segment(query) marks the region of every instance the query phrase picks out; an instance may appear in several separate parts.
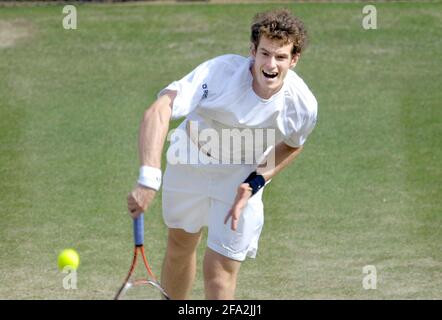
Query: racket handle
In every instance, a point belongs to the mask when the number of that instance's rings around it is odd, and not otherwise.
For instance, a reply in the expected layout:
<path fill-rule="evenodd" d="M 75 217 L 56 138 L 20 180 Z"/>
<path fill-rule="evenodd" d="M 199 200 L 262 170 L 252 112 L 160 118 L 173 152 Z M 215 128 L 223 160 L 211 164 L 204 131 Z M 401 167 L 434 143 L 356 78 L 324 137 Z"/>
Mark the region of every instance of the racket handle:
<path fill-rule="evenodd" d="M 133 220 L 133 221 L 134 241 L 136 246 L 142 246 L 144 242 L 144 213 L 141 213 L 137 218 Z"/>

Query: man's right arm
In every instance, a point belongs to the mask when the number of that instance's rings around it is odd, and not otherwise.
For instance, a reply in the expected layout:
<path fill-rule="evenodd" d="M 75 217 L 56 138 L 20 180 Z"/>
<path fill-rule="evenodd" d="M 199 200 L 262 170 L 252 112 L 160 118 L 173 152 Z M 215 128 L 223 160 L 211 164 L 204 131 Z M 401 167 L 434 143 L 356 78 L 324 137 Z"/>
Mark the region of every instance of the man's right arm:
<path fill-rule="evenodd" d="M 176 96 L 176 91 L 168 91 L 158 98 L 145 112 L 140 126 L 138 144 L 140 166 L 145 166 L 158 169 L 161 169 L 161 162 L 162 152 L 169 127 L 170 118 L 171 118 L 173 102 Z M 133 191 L 127 196 L 128 209 L 131 216 L 136 217 L 148 208 L 156 193 L 154 189 L 137 184 Z"/>
<path fill-rule="evenodd" d="M 141 166 L 145 165 L 157 168 L 161 168 L 161 157 L 164 144 L 167 134 L 172 111 L 172 106 L 176 95 L 176 91 L 168 91 L 158 98 L 145 112 L 140 126 L 139 137 L 139 158 Z"/>

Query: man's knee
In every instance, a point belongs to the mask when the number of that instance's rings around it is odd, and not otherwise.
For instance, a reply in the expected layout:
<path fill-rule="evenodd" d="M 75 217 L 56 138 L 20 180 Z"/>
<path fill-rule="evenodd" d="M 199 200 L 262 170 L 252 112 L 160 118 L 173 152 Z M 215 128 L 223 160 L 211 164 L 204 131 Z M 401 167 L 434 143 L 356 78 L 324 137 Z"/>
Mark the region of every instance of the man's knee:
<path fill-rule="evenodd" d="M 227 258 L 216 252 L 207 248 L 204 260 L 204 275 L 206 298 L 211 299 L 233 299 L 236 287 L 237 276 L 240 268 L 241 262 Z"/>

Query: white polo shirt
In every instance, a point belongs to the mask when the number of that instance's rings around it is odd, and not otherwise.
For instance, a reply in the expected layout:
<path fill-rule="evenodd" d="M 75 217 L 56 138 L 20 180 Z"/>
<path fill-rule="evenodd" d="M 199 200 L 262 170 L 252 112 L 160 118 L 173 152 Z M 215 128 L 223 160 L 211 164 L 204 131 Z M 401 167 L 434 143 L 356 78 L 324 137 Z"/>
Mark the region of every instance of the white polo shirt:
<path fill-rule="evenodd" d="M 275 144 L 283 141 L 294 148 L 303 145 L 315 125 L 317 114 L 317 101 L 301 78 L 290 70 L 287 75 L 281 90 L 268 99 L 259 98 L 252 89 L 252 75 L 250 69 L 254 59 L 235 55 L 224 55 L 205 62 L 183 78 L 172 83 L 160 92 L 160 96 L 166 89 L 178 92 L 173 104 L 172 119 L 187 117 L 178 128 L 183 129 L 192 121 L 197 121 L 200 129 L 209 128 L 220 133 L 226 129 L 257 129 L 272 129 L 275 133 Z M 238 220 L 238 229 L 234 232 L 230 227 L 230 221 L 225 225 L 224 220 L 235 199 L 237 188 L 254 169 L 254 164 L 247 163 L 236 166 L 232 165 L 193 165 L 183 162 L 172 165 L 169 159 L 163 179 L 162 207 L 164 220 L 169 228 L 179 228 L 191 233 L 198 232 L 204 226 L 208 226 L 207 244 L 209 248 L 229 258 L 242 261 L 247 257 L 255 257 L 264 220 L 264 209 L 262 201 L 263 188 L 249 199 Z M 189 136 L 184 139 L 171 143 L 168 152 L 175 147 L 185 145 L 189 147 L 189 154 L 197 154 L 207 160 L 213 156 L 204 157 L 203 152 L 192 143 L 188 144 Z M 258 148 L 256 142 L 245 146 L 251 148 Z M 238 150 L 220 150 L 229 151 L 235 154 Z"/>
<path fill-rule="evenodd" d="M 219 132 L 223 129 L 230 128 L 275 129 L 275 143 L 283 142 L 292 147 L 302 146 L 313 129 L 317 118 L 317 101 L 308 87 L 300 77 L 292 70 L 288 71 L 282 87 L 278 92 L 268 99 L 263 99 L 256 94 L 252 87 L 253 76 L 250 69 L 254 62 L 253 58 L 230 54 L 220 56 L 203 63 L 180 80 L 173 82 L 161 91 L 159 95 L 163 94 L 165 90 L 172 90 L 178 92 L 173 104 L 172 119 L 177 119 L 182 117 L 199 122 L 199 128 L 211 128 Z M 264 150 L 269 146 L 263 146 Z"/>

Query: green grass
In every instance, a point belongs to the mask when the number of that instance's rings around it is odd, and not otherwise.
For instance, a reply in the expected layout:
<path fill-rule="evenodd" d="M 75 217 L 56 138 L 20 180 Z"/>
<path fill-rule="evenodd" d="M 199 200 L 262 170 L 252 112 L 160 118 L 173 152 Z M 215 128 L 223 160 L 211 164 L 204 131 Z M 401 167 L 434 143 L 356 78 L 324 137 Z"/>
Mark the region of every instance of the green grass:
<path fill-rule="evenodd" d="M 78 30 L 65 31 L 62 27 L 62 6 L 1 8 L 0 15 L 0 155 L 0 299 L 111 299 L 127 271 L 132 253 L 131 223 L 125 211 L 125 199 L 137 176 L 137 132 L 142 113 L 162 87 L 184 75 L 204 60 L 225 53 L 248 54 L 248 27 L 254 12 L 276 6 L 263 4 L 211 5 L 78 5 Z M 257 258 L 242 264 L 237 293 L 239 299 L 442 299 L 441 168 L 442 95 L 440 88 L 442 57 L 441 3 L 377 4 L 379 29 L 366 31 L 361 26 L 363 4 L 354 4 L 287 4 L 307 25 L 312 40 L 296 69 L 310 86 L 319 101 L 319 121 L 300 158 L 269 185 L 264 196 L 266 216 Z M 161 202 L 159 194 L 146 220 L 147 247 L 155 271 L 159 273 L 166 240 L 166 230 L 161 217 Z M 75 247 L 81 255 L 77 290 L 64 290 L 56 261 L 59 251 L 67 247 Z M 378 275 L 377 290 L 364 290 L 362 267 L 375 264 Z M 203 299 L 201 268 L 204 240 L 199 252 L 199 271 L 192 298 Z"/>

